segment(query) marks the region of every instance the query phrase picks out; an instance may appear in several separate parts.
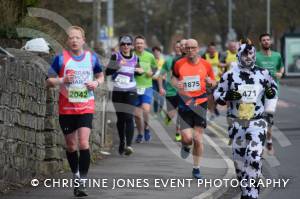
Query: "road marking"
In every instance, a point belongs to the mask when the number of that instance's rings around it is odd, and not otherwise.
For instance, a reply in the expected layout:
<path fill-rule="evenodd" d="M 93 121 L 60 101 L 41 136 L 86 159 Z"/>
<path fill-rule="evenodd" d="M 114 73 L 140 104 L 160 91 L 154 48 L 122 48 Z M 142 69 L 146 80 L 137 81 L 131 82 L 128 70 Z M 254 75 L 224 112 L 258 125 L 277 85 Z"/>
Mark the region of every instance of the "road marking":
<path fill-rule="evenodd" d="M 291 145 L 291 143 L 287 137 L 281 132 L 283 131 L 279 131 L 281 130 L 275 126 L 273 126 L 272 136 L 275 138 L 276 138 L 277 142 L 279 143 L 281 147 L 286 147 Z"/>
<path fill-rule="evenodd" d="M 220 138 L 224 143 L 228 143 L 226 141 L 226 139 L 224 139 L 224 134 L 227 134 L 227 131 L 221 126 L 214 122 L 211 122 L 211 126 L 212 126 L 219 129 L 222 133 L 216 131 L 216 130 L 209 126 L 208 127 L 215 135 L 220 136 L 221 136 Z M 279 142 L 279 139 L 282 139 L 282 143 L 279 145 L 283 146 L 287 146 L 291 144 L 289 141 L 278 128 L 275 127 L 276 136 L 275 136 L 278 142 Z M 274 156 L 264 155 L 264 158 L 268 163 L 271 167 L 275 167 L 280 165 L 280 163 L 278 159 Z M 273 189 L 264 189 L 264 190 L 261 194 L 260 192 L 260 197 L 263 198 L 267 196 L 272 190 Z M 238 199 L 241 197 L 240 193 L 236 195 L 233 199 Z M 274 172 L 270 171 L 271 175 L 275 176 Z M 266 178 L 263 175 L 262 174 L 262 179 Z M 274 135 L 274 133 L 272 134 Z"/>
<path fill-rule="evenodd" d="M 210 137 L 205 134 L 204 133 L 204 137 L 211 146 L 214 147 L 217 152 L 224 160 L 228 166 L 228 168 L 226 174 L 223 178 L 224 179 L 231 179 L 235 177 L 235 169 L 233 161 L 229 158 L 228 157 L 225 153 Z M 197 196 L 193 197 L 193 199 L 214 199 L 219 197 L 225 193 L 228 189 L 230 187 L 212 187 L 207 191 Z M 208 126 L 208 129 L 211 131 L 216 131 L 216 130 Z"/>

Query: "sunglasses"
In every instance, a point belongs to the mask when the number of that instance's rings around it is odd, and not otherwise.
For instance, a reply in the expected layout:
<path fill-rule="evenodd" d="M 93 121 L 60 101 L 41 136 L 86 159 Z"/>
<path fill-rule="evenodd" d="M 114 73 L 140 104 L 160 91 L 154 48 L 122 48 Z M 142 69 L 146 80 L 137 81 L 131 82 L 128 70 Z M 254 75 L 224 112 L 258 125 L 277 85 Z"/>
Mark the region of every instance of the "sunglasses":
<path fill-rule="evenodd" d="M 186 46 L 185 49 L 188 50 L 194 50 L 198 47 L 196 46 Z"/>
<path fill-rule="evenodd" d="M 122 43 L 119 45 L 123 46 L 127 45 L 128 46 L 132 45 L 132 43 Z"/>

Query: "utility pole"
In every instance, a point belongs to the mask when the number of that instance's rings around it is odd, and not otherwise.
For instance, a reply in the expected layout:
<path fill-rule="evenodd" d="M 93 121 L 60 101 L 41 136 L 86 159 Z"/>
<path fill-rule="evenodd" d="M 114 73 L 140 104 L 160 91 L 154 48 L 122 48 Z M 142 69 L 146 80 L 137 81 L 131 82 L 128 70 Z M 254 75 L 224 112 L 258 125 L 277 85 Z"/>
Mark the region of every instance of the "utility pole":
<path fill-rule="evenodd" d="M 112 45 L 112 39 L 114 35 L 114 0 L 108 0 L 107 5 L 107 21 L 108 31 L 109 43 L 109 47 L 113 46 Z"/>
<path fill-rule="evenodd" d="M 142 9 L 144 13 L 144 37 L 147 38 L 148 28 L 149 17 L 148 14 L 148 0 L 143 0 L 141 4 L 142 4 Z"/>
<path fill-rule="evenodd" d="M 271 4 L 270 0 L 267 0 L 267 33 L 271 34 L 269 33 L 271 33 L 270 26 L 270 15 L 271 5 L 269 4 Z"/>
<path fill-rule="evenodd" d="M 101 0 L 93 0 L 93 47 L 95 47 L 95 45 L 98 41 L 99 40 L 99 36 L 101 21 Z"/>
<path fill-rule="evenodd" d="M 191 38 L 192 26 L 192 15 L 191 17 L 192 13 L 192 0 L 188 0 L 188 25 L 187 34 L 188 38 Z"/>
<path fill-rule="evenodd" d="M 228 0 L 228 33 L 231 32 L 232 26 L 232 0 Z"/>

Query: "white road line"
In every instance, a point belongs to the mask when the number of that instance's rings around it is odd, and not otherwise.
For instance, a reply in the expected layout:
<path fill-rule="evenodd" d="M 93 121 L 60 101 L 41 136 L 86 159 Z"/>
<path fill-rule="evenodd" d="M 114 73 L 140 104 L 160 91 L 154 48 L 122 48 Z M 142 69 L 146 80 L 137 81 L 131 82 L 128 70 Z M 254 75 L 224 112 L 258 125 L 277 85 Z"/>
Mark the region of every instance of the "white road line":
<path fill-rule="evenodd" d="M 235 177 L 235 170 L 233 162 L 217 144 L 208 136 L 204 134 L 204 137 L 211 146 L 214 147 L 217 152 L 224 160 L 228 166 L 228 168 L 226 174 L 223 178 L 224 179 L 231 179 Z M 207 191 L 199 195 L 194 197 L 193 199 L 214 199 L 219 197 L 223 194 L 228 190 L 228 187 L 212 187 Z M 217 131 L 209 126 L 208 125 L 208 129 L 211 131 L 215 132 Z"/>

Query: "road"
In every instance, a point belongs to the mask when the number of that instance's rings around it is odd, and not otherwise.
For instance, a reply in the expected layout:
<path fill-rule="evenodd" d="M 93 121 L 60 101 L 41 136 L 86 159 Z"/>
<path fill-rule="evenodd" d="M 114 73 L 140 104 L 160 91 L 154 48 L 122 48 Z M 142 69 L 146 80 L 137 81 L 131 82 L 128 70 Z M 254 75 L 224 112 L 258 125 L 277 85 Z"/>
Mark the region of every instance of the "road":
<path fill-rule="evenodd" d="M 188 181 L 192 179 L 191 172 L 192 164 L 191 157 L 186 160 L 182 160 L 179 154 L 180 144 L 174 142 L 173 139 L 175 130 L 174 125 L 168 126 L 163 125 L 161 118 L 157 118 L 151 117 L 151 128 L 154 133 L 153 139 L 150 143 L 134 144 L 135 152 L 131 157 L 120 157 L 117 153 L 117 145 L 113 148 L 112 154 L 103 160 L 97 162 L 92 166 L 89 174 L 91 179 L 107 179 L 107 187 L 90 187 L 88 198 L 121 199 L 152 199 L 156 198 L 173 199 L 203 199 L 208 198 L 239 199 L 239 189 L 230 187 L 228 190 L 223 187 L 218 188 L 213 186 L 199 186 L 195 180 Z M 299 157 L 300 145 L 300 117 L 297 116 L 300 112 L 300 91 L 293 87 L 281 86 L 281 95 L 275 119 L 274 136 L 275 156 L 264 155 L 265 161 L 264 160 L 263 173 L 265 178 L 286 178 L 290 179 L 287 188 L 268 188 L 263 190 L 260 198 L 271 199 L 280 199 L 284 198 L 293 199 L 298 199 L 300 194 L 299 186 L 300 188 L 300 161 Z M 234 174 L 231 158 L 231 148 L 227 145 L 228 139 L 227 140 L 226 123 L 224 117 L 220 117 L 211 122 L 207 129 L 204 142 L 205 148 L 204 157 L 202 161 L 201 169 L 204 179 L 212 180 L 216 179 L 233 178 Z M 61 188 L 48 188 L 42 185 L 35 187 L 28 187 L 14 191 L 5 195 L 0 195 L 0 199 L 33 199 L 72 198 L 72 189 L 67 187 Z M 70 173 L 65 173 L 57 176 L 53 176 L 54 179 L 70 179 Z M 113 188 L 113 179 L 120 181 L 119 187 Z M 133 184 L 122 185 L 123 181 L 133 180 Z M 186 184 L 180 186 L 179 180 Z M 142 181 L 140 184 L 137 183 L 138 179 Z M 158 184 L 154 185 L 157 179 Z M 117 144 L 117 139 L 115 135 L 115 140 Z"/>

